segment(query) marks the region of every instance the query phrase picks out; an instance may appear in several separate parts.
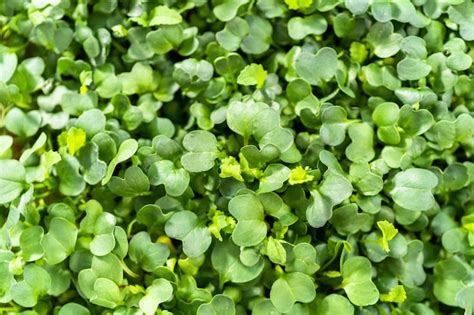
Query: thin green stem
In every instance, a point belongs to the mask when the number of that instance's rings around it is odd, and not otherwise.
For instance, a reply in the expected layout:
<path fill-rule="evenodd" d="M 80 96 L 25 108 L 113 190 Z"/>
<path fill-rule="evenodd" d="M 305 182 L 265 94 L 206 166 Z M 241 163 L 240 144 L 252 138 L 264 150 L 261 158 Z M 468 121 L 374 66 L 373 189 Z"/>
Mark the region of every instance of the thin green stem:
<path fill-rule="evenodd" d="M 122 267 L 125 272 L 125 273 L 134 278 L 139 278 L 139 275 L 132 271 L 126 264 L 122 259 L 120 262 L 120 263 Z"/>

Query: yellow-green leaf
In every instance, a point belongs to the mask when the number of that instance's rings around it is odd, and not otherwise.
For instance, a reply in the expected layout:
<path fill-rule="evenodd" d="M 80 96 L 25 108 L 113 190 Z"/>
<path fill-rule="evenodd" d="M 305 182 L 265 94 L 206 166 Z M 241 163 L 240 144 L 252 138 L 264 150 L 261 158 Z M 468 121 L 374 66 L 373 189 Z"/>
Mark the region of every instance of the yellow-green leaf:
<path fill-rule="evenodd" d="M 323 275 L 329 278 L 337 278 L 342 276 L 341 272 L 335 270 L 331 270 L 329 271 L 323 272 Z"/>
<path fill-rule="evenodd" d="M 267 76 L 267 71 L 265 71 L 262 65 L 258 64 L 252 64 L 247 66 L 242 70 L 237 79 L 237 83 L 243 85 L 256 85 L 258 89 L 259 88 L 263 87 L 265 81 Z"/>
<path fill-rule="evenodd" d="M 297 166 L 297 167 L 291 170 L 288 181 L 290 185 L 302 184 L 303 183 L 311 181 L 314 179 L 314 176 L 307 173 L 308 169 L 310 168 L 304 168 L 301 166 Z"/>
<path fill-rule="evenodd" d="M 42 162 L 45 168 L 46 173 L 48 173 L 52 166 L 60 161 L 61 161 L 61 156 L 58 152 L 50 150 L 44 153 L 41 158 L 43 162 Z"/>
<path fill-rule="evenodd" d="M 377 224 L 378 228 L 381 230 L 382 234 L 381 244 L 383 248 L 386 252 L 390 252 L 388 241 L 392 240 L 396 235 L 397 235 L 398 231 L 393 225 L 393 224 L 385 220 L 383 221 L 378 221 Z"/>
<path fill-rule="evenodd" d="M 69 154 L 73 155 L 77 152 L 85 145 L 86 141 L 86 134 L 83 130 L 79 128 L 74 127 L 70 129 L 69 129 L 67 133 L 66 142 Z"/>
<path fill-rule="evenodd" d="M 289 9 L 294 10 L 303 9 L 307 8 L 311 6 L 313 2 L 313 0 L 285 0 L 285 2 L 288 6 Z"/>
<path fill-rule="evenodd" d="M 403 303 L 406 299 L 407 297 L 406 292 L 403 285 L 397 285 L 391 289 L 389 293 L 380 295 L 380 299 L 383 303 L 384 302 Z"/>
<path fill-rule="evenodd" d="M 230 178 L 230 177 L 234 178 L 239 181 L 243 182 L 245 180 L 242 178 L 241 171 L 241 167 L 240 165 L 234 157 L 230 156 L 225 158 L 221 160 L 220 171 L 219 177 L 224 178 Z"/>

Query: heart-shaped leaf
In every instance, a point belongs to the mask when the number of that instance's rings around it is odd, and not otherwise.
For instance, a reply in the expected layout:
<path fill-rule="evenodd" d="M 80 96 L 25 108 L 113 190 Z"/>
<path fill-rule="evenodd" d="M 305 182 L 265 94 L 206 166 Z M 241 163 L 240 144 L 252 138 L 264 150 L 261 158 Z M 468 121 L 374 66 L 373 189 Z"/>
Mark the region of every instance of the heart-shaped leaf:
<path fill-rule="evenodd" d="M 254 246 L 263 241 L 267 233 L 267 227 L 264 221 L 264 212 L 263 207 L 259 199 L 255 195 L 249 194 L 242 195 L 239 195 L 231 199 L 229 203 L 229 212 L 236 218 L 238 222 L 232 234 L 232 239 L 236 245 L 248 247 L 249 246 Z"/>
<path fill-rule="evenodd" d="M 124 178 L 117 177 L 113 176 L 108 184 L 109 189 L 115 194 L 124 197 L 131 197 L 138 196 L 144 194 L 148 192 L 150 183 L 148 178 L 138 166 L 132 166 L 125 171 Z"/>
<path fill-rule="evenodd" d="M 57 264 L 65 260 L 74 250 L 76 242 L 78 231 L 75 225 L 63 218 L 56 217 L 51 220 L 48 232 L 44 236 L 41 242 L 41 244 L 45 253 L 45 258 L 48 263 L 52 265 Z"/>
<path fill-rule="evenodd" d="M 244 283 L 254 279 L 262 272 L 264 265 L 263 259 L 258 259 L 254 265 L 250 266 L 244 265 L 239 258 L 240 249 L 234 243 L 229 240 L 222 242 L 217 242 L 213 249 L 211 258 L 213 267 L 218 271 L 222 283 L 229 281 L 236 283 Z"/>
<path fill-rule="evenodd" d="M 188 152 L 181 157 L 181 163 L 186 170 L 190 172 L 206 172 L 214 166 L 217 152 L 217 140 L 214 135 L 206 131 L 198 130 L 197 131 L 193 131 L 187 134 L 183 140 L 183 146 Z"/>
<path fill-rule="evenodd" d="M 152 282 L 151 286 L 147 287 L 146 291 L 144 296 L 140 299 L 139 304 L 140 309 L 146 314 L 152 314 L 156 313 L 158 306 L 162 303 L 167 301 L 171 299 L 173 295 L 173 288 L 171 284 L 168 280 L 164 279 L 157 279 Z"/>
<path fill-rule="evenodd" d="M 322 82 L 330 80 L 331 78 L 335 76 L 337 67 L 337 54 L 335 50 L 328 47 L 324 47 L 319 50 L 314 54 L 307 52 L 303 52 L 297 57 L 296 62 L 296 71 L 300 77 L 304 79 L 313 85 L 320 85 Z"/>
<path fill-rule="evenodd" d="M 197 311 L 197 315 L 218 314 L 225 314 L 234 315 L 236 314 L 234 302 L 231 298 L 223 294 L 219 294 L 214 296 L 210 302 L 200 305 Z"/>
<path fill-rule="evenodd" d="M 178 196 L 182 195 L 187 188 L 190 180 L 189 173 L 185 170 L 181 168 L 176 168 L 172 162 L 165 160 L 154 162 L 150 168 L 148 174 L 150 178 L 150 183 L 153 185 L 164 185 L 167 193 L 172 196 Z"/>
<path fill-rule="evenodd" d="M 23 111 L 17 108 L 14 108 L 10 110 L 5 118 L 5 126 L 7 130 L 21 137 L 30 137 L 34 135 L 38 132 L 41 122 L 41 114 L 37 111 L 31 111 L 25 114 Z"/>
<path fill-rule="evenodd" d="M 284 313 L 289 312 L 296 302 L 307 303 L 311 302 L 316 296 L 316 291 L 315 286 L 311 277 L 305 274 L 297 272 L 285 274 L 273 283 L 270 293 L 270 298 L 272 303 L 279 312 Z"/>
<path fill-rule="evenodd" d="M 25 175 L 26 175 L 24 166 L 19 162 L 15 160 L 0 160 L 0 168 L 3 172 L 0 172 L 0 204 L 8 203 L 12 201 L 18 197 L 21 193 L 25 186 Z"/>
<path fill-rule="evenodd" d="M 18 60 L 16 54 L 14 53 L 7 52 L 2 49 L 0 54 L 0 82 L 8 82 L 13 75 L 16 69 Z"/>
<path fill-rule="evenodd" d="M 156 270 L 166 262 L 170 253 L 168 248 L 166 245 L 158 243 L 153 243 L 148 233 L 142 231 L 134 235 L 134 236 L 130 242 L 129 251 L 129 255 L 131 260 L 143 268 L 146 272 L 152 272 Z"/>
<path fill-rule="evenodd" d="M 190 257 L 196 257 L 204 253 L 209 247 L 212 241 L 209 230 L 205 227 L 200 225 L 198 221 L 198 217 L 193 212 L 185 210 L 175 213 L 168 221 L 165 226 L 165 231 L 168 236 L 183 241 L 183 252 Z"/>
<path fill-rule="evenodd" d="M 345 261 L 342 267 L 342 273 L 343 281 L 342 285 L 350 301 L 357 306 L 366 306 L 375 304 L 379 298 L 379 291 L 371 279 L 372 277 L 372 267 L 369 260 L 367 258 L 359 256 L 349 258 Z"/>
<path fill-rule="evenodd" d="M 430 171 L 418 168 L 410 168 L 410 169 L 397 173 L 393 179 L 394 187 L 390 193 L 396 204 L 406 209 L 416 211 L 424 211 L 433 207 L 436 203 L 431 190 L 438 185 L 438 178 Z"/>

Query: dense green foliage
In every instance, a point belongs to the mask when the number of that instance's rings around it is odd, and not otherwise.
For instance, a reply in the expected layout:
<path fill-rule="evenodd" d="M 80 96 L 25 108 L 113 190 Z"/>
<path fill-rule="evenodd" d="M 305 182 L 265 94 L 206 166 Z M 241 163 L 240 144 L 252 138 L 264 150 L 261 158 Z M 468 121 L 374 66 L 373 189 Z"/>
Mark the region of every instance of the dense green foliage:
<path fill-rule="evenodd" d="M 399 315 L 472 314 L 474 306 L 474 59 L 474 3 L 470 0 L 26 0 L 0 0 L 0 313 L 79 315 L 95 314 L 308 315 Z"/>

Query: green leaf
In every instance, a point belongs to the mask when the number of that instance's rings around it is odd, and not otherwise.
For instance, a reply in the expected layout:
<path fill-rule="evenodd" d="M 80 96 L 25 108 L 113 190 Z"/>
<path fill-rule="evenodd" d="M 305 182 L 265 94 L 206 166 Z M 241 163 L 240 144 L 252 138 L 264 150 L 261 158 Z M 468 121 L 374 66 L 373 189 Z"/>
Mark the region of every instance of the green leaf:
<path fill-rule="evenodd" d="M 393 224 L 385 220 L 383 221 L 378 221 L 377 224 L 378 227 L 382 233 L 382 240 L 381 238 L 383 250 L 387 252 L 390 252 L 389 244 L 388 242 L 394 238 L 398 233 L 398 231 L 393 225 Z"/>
<path fill-rule="evenodd" d="M 159 29 L 155 31 L 151 31 L 146 34 L 146 41 L 151 49 L 157 54 L 164 54 L 179 46 L 183 40 L 183 28 L 178 25 L 164 25 Z"/>
<path fill-rule="evenodd" d="M 15 160 L 0 160 L 0 168 L 3 172 L 0 172 L 0 204 L 5 204 L 10 202 L 14 200 L 19 197 L 25 186 L 25 177 L 26 175 L 24 166 L 19 162 Z"/>
<path fill-rule="evenodd" d="M 400 110 L 400 114 L 398 123 L 401 128 L 408 134 L 413 136 L 422 134 L 429 130 L 434 124 L 434 119 L 432 114 L 428 110 L 424 109 L 415 110 L 410 105 L 404 105 Z"/>
<path fill-rule="evenodd" d="M 262 177 L 259 178 L 260 184 L 257 193 L 264 193 L 273 191 L 278 189 L 282 187 L 285 181 L 287 181 L 290 175 L 291 171 L 289 168 L 281 164 L 270 164 L 263 173 Z"/>
<path fill-rule="evenodd" d="M 285 265 L 286 261 L 286 252 L 282 244 L 277 240 L 270 236 L 267 240 L 265 250 L 267 255 L 272 262 L 277 264 L 284 265 Z"/>
<path fill-rule="evenodd" d="M 223 294 L 215 295 L 209 303 L 205 303 L 200 305 L 197 311 L 197 315 L 215 315 L 222 314 L 235 315 L 236 313 L 234 302 L 232 299 Z"/>
<path fill-rule="evenodd" d="M 373 140 L 374 136 L 372 127 L 365 123 L 358 123 L 356 124 L 352 124 L 348 129 L 348 134 L 352 141 L 352 143 L 347 147 L 345 151 L 347 158 L 353 162 L 368 162 L 372 160 L 375 156 L 375 152 L 373 146 Z"/>
<path fill-rule="evenodd" d="M 464 52 L 455 51 L 447 58 L 446 62 L 447 68 L 448 66 L 451 70 L 458 71 L 464 71 L 470 68 L 473 62 L 472 57 L 467 54 L 463 53 Z"/>
<path fill-rule="evenodd" d="M 396 285 L 386 294 L 381 294 L 380 296 L 380 300 L 386 302 L 403 303 L 407 298 L 406 292 L 403 285 Z"/>
<path fill-rule="evenodd" d="M 347 8 L 348 9 L 355 15 L 360 15 L 365 13 L 368 9 L 369 5 L 369 1 L 367 0 L 346 0 L 344 1 Z"/>
<path fill-rule="evenodd" d="M 324 179 L 318 189 L 311 192 L 312 201 L 306 210 L 306 217 L 310 225 L 314 227 L 321 227 L 332 217 L 332 209 L 333 207 L 349 197 L 352 193 L 353 188 L 349 180 L 332 170 L 328 170 L 324 175 Z"/>
<path fill-rule="evenodd" d="M 153 272 L 165 263 L 170 253 L 168 248 L 166 245 L 152 242 L 149 234 L 143 231 L 134 235 L 130 242 L 129 247 L 129 256 L 131 260 L 140 266 L 144 270 L 148 272 Z"/>
<path fill-rule="evenodd" d="M 186 255 L 190 257 L 197 257 L 206 252 L 210 245 L 212 240 L 209 230 L 205 227 L 199 224 L 197 215 L 190 211 L 185 210 L 175 213 L 167 222 L 165 226 L 165 231 L 168 236 L 183 241 L 183 250 Z"/>
<path fill-rule="evenodd" d="M 83 178 L 79 172 L 80 165 L 78 161 L 75 157 L 69 155 L 65 155 L 62 159 L 57 165 L 56 167 L 60 181 L 59 189 L 62 194 L 68 196 L 75 196 L 80 195 L 84 191 L 85 187 L 85 182 Z"/>
<path fill-rule="evenodd" d="M 33 58 L 24 59 L 17 68 L 13 76 L 9 82 L 15 84 L 22 92 L 29 93 L 35 92 L 41 88 L 45 81 L 42 75 L 45 69 L 45 63 L 43 59 L 39 57 L 31 57 Z"/>
<path fill-rule="evenodd" d="M 267 71 L 265 71 L 262 65 L 258 64 L 251 64 L 247 66 L 242 70 L 237 78 L 237 83 L 239 84 L 248 86 L 249 85 L 256 85 L 258 89 L 259 88 L 262 88 L 265 82 L 267 75 Z"/>
<path fill-rule="evenodd" d="M 11 295 L 14 302 L 24 307 L 32 307 L 36 305 L 38 297 L 36 292 L 34 290 L 29 284 L 24 281 L 21 281 L 16 283 L 12 285 L 11 290 Z"/>
<path fill-rule="evenodd" d="M 337 53 L 333 48 L 327 47 L 319 49 L 315 55 L 308 52 L 304 52 L 300 53 L 296 60 L 296 71 L 299 76 L 313 85 L 319 85 L 325 81 L 329 81 L 336 74 L 337 64 Z"/>
<path fill-rule="evenodd" d="M 294 141 L 293 134 L 287 129 L 277 127 L 267 132 L 263 136 L 259 141 L 259 145 L 262 150 L 266 146 L 271 145 L 279 149 L 282 154 L 289 150 L 293 144 L 293 139 Z M 283 156 L 282 159 L 283 161 Z"/>
<path fill-rule="evenodd" d="M 474 197 L 474 84 L 473 71 L 474 7 L 471 0 L 206 0 L 132 1 L 8 0 L 0 4 L 0 278 L 0 312 L 15 314 L 213 314 L 296 315 L 325 314 L 392 315 L 473 314 Z"/>
<path fill-rule="evenodd" d="M 288 22 L 288 33 L 291 38 L 295 40 L 300 40 L 304 38 L 309 35 L 320 35 L 324 33 L 327 29 L 327 21 L 322 15 L 318 14 L 314 14 L 309 16 L 301 18 L 302 17 L 295 17 L 291 18 Z"/>
<path fill-rule="evenodd" d="M 105 129 L 106 122 L 106 118 L 103 112 L 97 109 L 90 109 L 90 110 L 83 112 L 79 117 L 76 122 L 76 126 L 81 130 L 85 131 L 88 137 L 92 137 Z M 95 122 L 92 125 L 91 122 Z"/>
<path fill-rule="evenodd" d="M 90 314 L 89 310 L 85 307 L 79 304 L 71 302 L 64 305 L 63 305 L 59 311 L 58 315 L 90 315 Z"/>
<path fill-rule="evenodd" d="M 369 214 L 365 213 L 359 213 L 357 205 L 353 204 L 347 204 L 349 205 L 344 205 L 335 209 L 331 218 L 330 223 L 332 224 L 339 234 L 343 235 L 354 234 L 361 230 L 365 231 L 369 230 L 372 226 L 373 220 Z"/>
<path fill-rule="evenodd" d="M 82 129 L 73 127 L 67 131 L 66 138 L 66 143 L 68 150 L 69 155 L 74 155 L 85 145 L 86 141 L 86 134 Z"/>
<path fill-rule="evenodd" d="M 45 255 L 45 258 L 48 263 L 52 265 L 59 263 L 65 260 L 74 250 L 78 233 L 78 231 L 75 225 L 63 218 L 56 217 L 51 220 L 48 232 L 44 236 L 41 242 Z"/>
<path fill-rule="evenodd" d="M 97 256 L 93 256 L 90 269 L 86 269 L 82 271 L 90 270 L 93 274 L 95 278 L 100 278 L 105 278 L 112 281 L 116 284 L 121 284 L 123 279 L 123 274 L 122 265 L 119 258 L 113 253 L 110 253 L 106 255 L 101 257 Z M 91 283 L 95 282 L 95 279 Z"/>
<path fill-rule="evenodd" d="M 324 143 L 332 146 L 336 146 L 340 144 L 344 141 L 347 127 L 348 126 L 347 119 L 347 114 L 343 107 L 337 106 L 331 106 L 323 110 L 321 115 L 322 125 L 320 131 L 321 138 Z"/>
<path fill-rule="evenodd" d="M 138 148 L 138 143 L 133 139 L 128 139 L 123 141 L 118 149 L 117 153 L 108 165 L 106 174 L 104 178 L 102 179 L 101 184 L 103 185 L 107 184 L 110 180 L 117 165 L 122 162 L 126 161 L 134 155 Z"/>
<path fill-rule="evenodd" d="M 316 311 L 316 315 L 325 315 L 340 314 L 344 314 L 353 315 L 355 311 L 353 305 L 343 296 L 336 294 L 330 294 L 323 299 L 319 307 Z"/>
<path fill-rule="evenodd" d="M 419 80 L 427 76 L 431 71 L 431 66 L 422 60 L 407 57 L 401 61 L 397 64 L 397 71 L 398 75 L 401 80 Z"/>
<path fill-rule="evenodd" d="M 371 279 L 372 277 L 372 267 L 369 260 L 367 258 L 359 256 L 349 258 L 345 261 L 342 267 L 342 273 L 343 281 L 342 286 L 350 301 L 357 306 L 366 306 L 375 304 L 379 298 L 379 291 Z"/>
<path fill-rule="evenodd" d="M 240 46 L 244 38 L 248 35 L 250 30 L 247 21 L 239 17 L 235 17 L 226 23 L 225 27 L 220 31 L 216 33 L 216 39 L 219 44 L 225 49 L 229 51 L 236 51 Z M 237 63 L 239 66 L 243 67 L 244 63 L 239 54 L 234 57 L 229 55 L 216 58 L 215 63 L 216 72 L 220 73 L 223 66 L 222 61 L 228 59 L 226 64 L 233 65 Z"/>
<path fill-rule="evenodd" d="M 221 21 L 222 21 L 226 22 L 231 20 L 236 16 L 237 12 L 241 6 L 249 2 L 247 1 L 249 0 L 224 0 L 222 3 L 214 7 L 213 12 L 216 17 Z"/>
<path fill-rule="evenodd" d="M 418 25 L 416 17 L 416 13 L 414 5 L 410 1 L 402 0 L 398 2 L 384 1 L 380 1 L 373 4 L 371 8 L 372 14 L 377 21 L 382 22 L 386 22 L 392 19 L 398 20 L 402 22 L 409 22 Z"/>
<path fill-rule="evenodd" d="M 271 314 L 274 315 L 279 314 L 279 313 L 272 303 L 270 299 L 265 298 L 263 299 L 262 299 L 258 302 L 256 304 L 252 310 L 252 314 L 259 315 Z"/>
<path fill-rule="evenodd" d="M 375 124 L 379 127 L 377 131 L 377 137 L 385 143 L 390 144 L 398 144 L 400 141 L 400 135 L 396 125 L 398 121 L 399 117 L 399 108 L 397 104 L 389 102 L 385 102 L 378 105 L 375 109 L 372 114 L 372 118 Z"/>
<path fill-rule="evenodd" d="M 151 14 L 151 19 L 149 25 L 149 26 L 166 25 L 171 25 L 178 24 L 182 22 L 182 17 L 179 12 L 173 9 L 171 9 L 166 6 L 158 6 L 156 7 L 155 7 Z"/>
<path fill-rule="evenodd" d="M 38 295 L 42 295 L 46 294 L 49 290 L 51 286 L 51 277 L 49 273 L 42 267 L 35 264 L 29 264 L 25 266 L 23 276 L 24 282 L 33 288 L 34 292 Z"/>
<path fill-rule="evenodd" d="M 289 9 L 293 10 L 304 9 L 308 8 L 312 5 L 313 1 L 314 0 L 285 0 L 286 5 L 287 4 Z"/>
<path fill-rule="evenodd" d="M 403 36 L 399 34 L 394 32 L 393 24 L 390 22 L 384 23 L 380 23 L 376 22 L 371 28 L 367 36 L 367 41 L 371 44 L 374 49 L 374 53 L 380 58 L 387 58 L 392 56 L 396 54 L 400 49 L 400 42 L 403 38 Z"/>
<path fill-rule="evenodd" d="M 41 114 L 37 111 L 30 111 L 26 114 L 21 110 L 15 107 L 11 109 L 8 113 L 5 118 L 5 126 L 7 130 L 13 133 L 18 136 L 27 138 L 34 135 L 38 132 L 41 122 Z"/>
<path fill-rule="evenodd" d="M 84 181 L 90 185 L 94 185 L 98 183 L 105 176 L 107 165 L 104 161 L 99 160 L 99 149 L 98 145 L 94 142 L 89 142 L 80 151 L 78 155 L 78 159 L 80 163 L 83 168 Z"/>
<path fill-rule="evenodd" d="M 11 136 L 5 135 L 0 135 L 0 156 L 3 160 L 4 159 L 11 157 L 11 147 L 13 143 L 13 139 Z"/>
<path fill-rule="evenodd" d="M 42 226 L 32 226 L 24 230 L 23 230 L 20 236 L 20 245 L 22 252 L 23 258 L 24 256 L 25 261 L 34 261 L 39 259 L 43 257 L 44 253 L 43 248 L 41 245 L 41 241 L 43 237 L 44 233 Z"/>
<path fill-rule="evenodd" d="M 472 286 L 468 286 L 458 291 L 456 295 L 456 300 L 457 304 L 465 310 L 465 314 L 473 313 L 472 312 L 474 307 L 473 303 L 474 293 L 474 287 Z"/>
<path fill-rule="evenodd" d="M 408 36 L 404 38 L 403 38 L 401 42 L 400 43 L 401 49 L 408 57 L 416 59 L 425 59 L 427 56 L 427 52 L 425 40 L 419 37 L 415 36 Z"/>
<path fill-rule="evenodd" d="M 401 81 L 397 78 L 396 73 L 393 67 L 389 66 L 383 66 L 381 67 L 373 63 L 363 68 L 363 71 L 366 77 L 369 84 L 375 87 L 384 87 L 390 90 L 395 90 L 401 87 Z"/>
<path fill-rule="evenodd" d="M 416 168 L 410 168 L 410 169 L 397 173 L 393 179 L 394 187 L 390 192 L 390 194 L 397 205 L 409 210 L 418 211 L 423 211 L 428 210 L 434 206 L 436 202 L 431 191 L 438 185 L 438 179 L 432 172 L 424 169 Z"/>
<path fill-rule="evenodd" d="M 115 244 L 115 239 L 113 234 L 109 233 L 103 233 L 105 234 L 100 234 L 96 235 L 90 244 L 90 249 L 91 253 L 97 256 L 102 256 L 106 255 L 111 252 L 114 248 L 116 243 Z"/>
<path fill-rule="evenodd" d="M 227 124 L 231 130 L 245 138 L 249 138 L 253 131 L 253 124 L 254 118 L 258 112 L 268 107 L 262 103 L 256 103 L 249 101 L 245 102 L 231 102 L 227 111 L 227 116 L 226 118 Z"/>
<path fill-rule="evenodd" d="M 150 179 L 150 183 L 155 186 L 163 184 L 167 193 L 171 196 L 179 196 L 183 194 L 187 188 L 189 184 L 190 178 L 189 173 L 184 169 L 175 167 L 171 161 L 164 160 L 158 161 L 151 165 L 148 172 L 148 175 Z"/>
<path fill-rule="evenodd" d="M 33 145 L 28 149 L 23 152 L 19 159 L 20 163 L 24 163 L 36 152 L 43 148 L 46 142 L 47 138 L 46 134 L 45 133 L 41 133 L 40 135 Z"/>
<path fill-rule="evenodd" d="M 140 300 L 139 303 L 140 310 L 147 314 L 155 314 L 160 304 L 169 300 L 173 297 L 173 288 L 171 284 L 168 280 L 164 279 L 157 279 L 152 282 L 151 286 L 147 287 L 145 294 Z"/>
<path fill-rule="evenodd" d="M 121 294 L 118 286 L 112 281 L 108 279 L 104 278 L 98 278 L 94 283 L 94 292 L 95 294 L 93 298 L 91 298 L 91 302 L 97 305 L 109 308 L 114 308 L 119 305 L 123 303 Z"/>
<path fill-rule="evenodd" d="M 264 212 L 262 204 L 256 196 L 252 194 L 242 194 L 244 195 L 239 195 L 231 199 L 229 203 L 229 211 L 238 221 L 236 226 L 232 234 L 232 240 L 236 245 L 245 247 L 254 246 L 262 242 L 267 233 L 267 227 L 264 218 Z"/>
<path fill-rule="evenodd" d="M 132 67 L 131 72 L 124 72 L 118 75 L 117 77 L 121 83 L 123 93 L 127 95 L 138 94 L 149 92 L 156 90 L 158 83 L 154 76 L 153 69 L 148 65 L 141 63 L 137 63 Z"/>
<path fill-rule="evenodd" d="M 350 168 L 350 177 L 355 187 L 359 192 L 365 196 L 374 196 L 378 194 L 383 188 L 384 183 L 382 177 L 371 170 L 369 164 L 365 163 L 353 163 Z"/>
<path fill-rule="evenodd" d="M 200 130 L 196 130 L 186 134 L 183 140 L 183 145 L 186 150 L 191 152 L 185 153 L 181 158 L 181 163 L 186 170 L 190 172 L 204 172 L 210 170 L 214 166 L 217 152 L 217 141 L 214 135 L 209 132 Z"/>
<path fill-rule="evenodd" d="M 100 52 L 100 47 L 99 42 L 94 36 L 90 36 L 83 42 L 83 46 L 86 53 L 88 57 L 92 59 L 97 57 L 98 56 Z"/>
<path fill-rule="evenodd" d="M 469 271 L 468 266 L 457 256 L 453 256 L 451 257 L 440 261 L 435 265 L 434 272 L 434 286 L 433 291 L 436 298 L 443 303 L 447 305 L 456 306 L 458 305 L 458 301 L 456 301 L 456 294 L 466 287 L 464 283 L 469 277 L 468 275 Z"/>
<path fill-rule="evenodd" d="M 149 191 L 149 187 L 150 183 L 148 178 L 139 167 L 133 166 L 128 168 L 125 172 L 123 179 L 119 177 L 112 177 L 108 185 L 109 189 L 115 194 L 124 197 L 132 197 L 139 196 L 145 194 Z"/>
<path fill-rule="evenodd" d="M 443 172 L 443 177 L 442 175 L 441 182 L 442 186 L 449 190 L 454 191 L 459 190 L 466 186 L 469 182 L 468 170 L 467 167 L 459 163 L 453 163 L 446 168 Z"/>
<path fill-rule="evenodd" d="M 244 283 L 255 279 L 262 272 L 264 265 L 263 259 L 259 259 L 253 266 L 247 266 L 242 263 L 239 257 L 240 253 L 239 247 L 229 240 L 222 242 L 217 242 L 214 247 L 211 255 L 212 265 L 219 273 L 220 281 L 222 283 L 229 281 L 236 283 Z"/>
<path fill-rule="evenodd" d="M 0 82 L 8 82 L 13 75 L 16 69 L 18 61 L 17 57 L 15 53 L 7 52 L 3 47 L 0 51 Z"/>
<path fill-rule="evenodd" d="M 296 302 L 307 303 L 311 302 L 316 296 L 316 291 L 315 286 L 311 277 L 302 273 L 295 272 L 291 273 L 285 274 L 273 283 L 270 292 L 270 298 L 272 303 L 279 312 L 284 313 L 289 312 Z"/>
<path fill-rule="evenodd" d="M 474 40 L 474 32 L 471 30 L 474 25 L 473 12 L 474 14 L 474 5 L 468 1 L 464 2 L 454 6 L 449 6 L 448 12 L 450 19 L 456 23 L 460 25 L 460 34 L 465 40 L 470 41 Z"/>
<path fill-rule="evenodd" d="M 246 17 L 246 21 L 249 26 L 249 34 L 243 39 L 241 44 L 241 48 L 245 53 L 250 54 L 262 54 L 268 50 L 272 41 L 272 36 L 273 30 L 271 25 L 268 20 L 256 15 L 251 15 Z"/>

